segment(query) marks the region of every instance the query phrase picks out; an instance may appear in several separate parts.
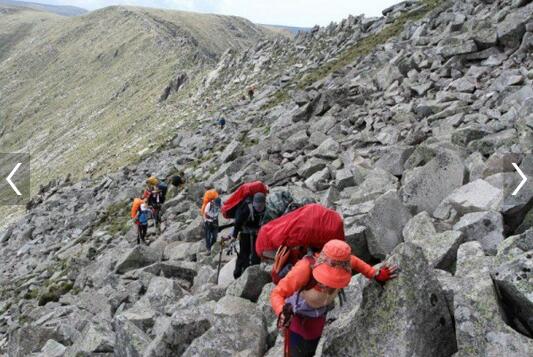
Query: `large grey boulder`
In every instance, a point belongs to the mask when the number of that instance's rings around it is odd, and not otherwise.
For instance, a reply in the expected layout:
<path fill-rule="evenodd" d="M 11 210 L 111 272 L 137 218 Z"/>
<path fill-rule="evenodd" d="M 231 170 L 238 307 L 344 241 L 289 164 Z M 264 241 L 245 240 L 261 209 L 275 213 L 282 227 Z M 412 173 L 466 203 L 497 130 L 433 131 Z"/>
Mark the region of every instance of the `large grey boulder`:
<path fill-rule="evenodd" d="M 406 242 L 397 248 L 388 260 L 388 264 L 398 264 L 403 270 L 396 280 L 386 283 L 384 287 L 375 282 L 368 282 L 363 291 L 360 307 L 338 319 L 326 330 L 323 339 L 322 356 L 451 356 L 456 350 L 453 321 L 447 306 L 444 294 L 420 248 Z"/>
<path fill-rule="evenodd" d="M 178 231 L 177 238 L 178 240 L 188 242 L 195 242 L 201 240 L 204 236 L 204 226 L 202 217 L 198 215 L 193 221 L 189 223 L 189 225 L 179 232 Z"/>
<path fill-rule="evenodd" d="M 393 82 L 398 81 L 402 81 L 400 80 L 404 78 L 397 66 L 388 64 L 378 72 L 376 76 L 376 80 L 379 88 L 382 90 L 386 90 Z"/>
<path fill-rule="evenodd" d="M 506 238 L 498 247 L 498 256 L 519 255 L 523 253 L 528 251 L 533 250 L 533 229 L 529 229 L 523 233 Z"/>
<path fill-rule="evenodd" d="M 387 149 L 384 153 L 380 154 L 380 157 L 375 164 L 375 167 L 383 169 L 395 176 L 399 176 L 403 175 L 404 169 L 404 164 L 413 152 L 414 148 L 410 146 L 394 146 Z"/>
<path fill-rule="evenodd" d="M 409 211 L 400 200 L 396 191 L 389 191 L 381 196 L 375 201 L 374 206 L 366 216 L 362 219 L 363 225 L 367 227 L 367 242 L 369 251 L 372 256 L 378 259 L 382 259 L 394 249 L 397 245 L 403 241 L 402 234 L 402 229 L 412 216 Z"/>
<path fill-rule="evenodd" d="M 304 179 L 308 178 L 315 173 L 320 171 L 324 169 L 326 166 L 326 161 L 321 159 L 312 157 L 313 158 L 308 159 L 301 167 L 299 167 L 297 172 L 300 177 Z"/>
<path fill-rule="evenodd" d="M 114 320 L 113 324 L 116 335 L 116 339 L 114 351 L 114 356 L 121 357 L 136 357 L 143 356 L 143 354 L 151 342 L 150 337 L 134 324 L 123 316 L 118 315 Z"/>
<path fill-rule="evenodd" d="M 218 159 L 221 163 L 225 163 L 235 159 L 240 153 L 241 152 L 242 144 L 241 142 L 237 140 L 233 140 L 230 144 L 228 144 L 224 150 L 220 155 Z"/>
<path fill-rule="evenodd" d="M 248 267 L 240 277 L 228 286 L 227 291 L 227 295 L 237 296 L 251 301 L 256 302 L 264 286 L 270 282 L 271 280 L 270 274 L 263 270 L 260 265 L 254 265 L 249 267 Z"/>
<path fill-rule="evenodd" d="M 445 57 L 452 57 L 452 56 L 468 54 L 474 52 L 476 52 L 478 48 L 476 44 L 473 40 L 466 40 L 459 38 L 452 37 L 444 40 L 440 42 L 437 48 L 437 53 Z"/>
<path fill-rule="evenodd" d="M 157 252 L 150 248 L 144 246 L 138 245 L 127 252 L 120 258 L 115 268 L 115 272 L 119 274 L 123 274 L 129 271 L 141 268 L 152 264 L 158 261 L 160 257 Z"/>
<path fill-rule="evenodd" d="M 437 233 L 429 215 L 427 212 L 421 212 L 410 220 L 405 226 L 403 230 L 404 241 L 409 242 L 421 247 L 428 262 L 433 267 L 447 270 L 452 268 L 456 260 L 457 250 L 464 241 L 462 233 L 457 231 L 448 231 Z"/>
<path fill-rule="evenodd" d="M 85 353 L 87 354 L 110 353 L 114 352 L 115 336 L 111 330 L 111 326 L 107 326 L 104 324 L 97 324 L 89 323 L 83 330 L 80 336 L 68 350 L 67 356 L 74 356 Z"/>
<path fill-rule="evenodd" d="M 461 217 L 460 221 L 454 225 L 454 229 L 464 233 L 466 241 L 478 241 L 486 254 L 492 255 L 496 254 L 498 245 L 504 240 L 503 231 L 503 217 L 499 212 L 491 211 L 485 212 L 476 212 L 467 214 Z"/>
<path fill-rule="evenodd" d="M 316 157 L 328 160 L 332 160 L 337 159 L 340 148 L 340 146 L 338 142 L 331 138 L 329 138 L 320 144 L 318 148 L 311 152 L 310 155 Z"/>
<path fill-rule="evenodd" d="M 225 288 L 229 286 L 234 280 L 234 278 L 233 274 L 236 264 L 236 257 L 234 257 L 228 262 L 223 265 L 220 271 L 218 279 L 217 284 Z"/>
<path fill-rule="evenodd" d="M 369 201 L 374 200 L 384 193 L 391 190 L 397 190 L 399 180 L 391 174 L 383 169 L 379 168 L 369 171 L 362 183 L 358 185 L 356 190 L 350 195 L 350 204 L 356 204 Z"/>
<path fill-rule="evenodd" d="M 526 6 L 521 8 L 520 8 L 509 14 L 506 17 L 497 27 L 498 39 L 501 45 L 508 47 L 515 48 L 519 46 L 526 31 L 526 23 L 530 20 L 533 15 L 533 3 Z"/>
<path fill-rule="evenodd" d="M 164 259 L 177 260 L 186 260 L 191 258 L 198 253 L 201 249 L 203 242 L 182 242 L 176 241 L 178 242 L 173 242 L 167 245 L 164 250 L 163 257 Z"/>
<path fill-rule="evenodd" d="M 454 215 L 454 213 L 462 215 L 467 213 L 483 211 L 499 211 L 503 201 L 503 190 L 490 185 L 486 180 L 478 179 L 455 190 L 447 197 L 442 201 L 433 214 L 436 218 L 446 219 Z"/>
<path fill-rule="evenodd" d="M 56 329 L 39 326 L 26 325 L 15 329 L 9 333 L 9 340 L 7 348 L 7 355 L 15 357 L 24 357 L 29 355 L 33 352 L 39 352 L 44 347 L 48 340 L 52 339 L 61 342 L 64 338 Z"/>
<path fill-rule="evenodd" d="M 431 160 L 426 165 L 406 171 L 402 179 L 403 186 L 400 190 L 400 195 L 405 204 L 412 207 L 418 212 L 424 211 L 433 212 L 441 202 L 447 196 L 463 184 L 465 169 L 462 159 L 453 153 L 445 152 L 440 152 Z"/>
<path fill-rule="evenodd" d="M 270 300 L 270 296 L 275 286 L 275 283 L 269 283 L 264 286 L 260 295 L 257 301 L 257 308 L 261 311 L 266 322 L 267 326 L 270 326 L 277 318 L 272 308 Z"/>
<path fill-rule="evenodd" d="M 138 306 L 147 306 L 157 311 L 163 311 L 166 306 L 176 302 L 187 293 L 175 280 L 162 277 L 153 277 L 145 293 L 142 297 L 136 304 Z"/>
<path fill-rule="evenodd" d="M 356 186 L 356 182 L 354 174 L 349 168 L 342 168 L 344 169 L 337 170 L 335 174 L 335 178 L 336 184 L 337 189 L 341 191 L 348 187 Z"/>
<path fill-rule="evenodd" d="M 523 333 L 533 338 L 533 249 L 520 255 L 506 261 L 495 269 L 492 274 L 492 278 L 494 281 L 505 306 L 509 311 L 507 315 L 513 325 L 517 327 Z"/>
<path fill-rule="evenodd" d="M 327 188 L 329 184 L 330 174 L 330 170 L 326 167 L 323 169 L 315 173 L 305 180 L 305 186 L 314 192 L 321 191 Z"/>
<path fill-rule="evenodd" d="M 217 317 L 212 320 L 212 327 L 205 333 L 192 341 L 185 351 L 182 356 L 230 357 L 239 355 L 239 352 L 243 356 L 262 356 L 266 350 L 267 332 L 265 322 L 262 315 L 252 302 L 244 299 L 232 296 L 226 296 L 218 302 L 214 312 Z"/>
<path fill-rule="evenodd" d="M 458 286 L 454 296 L 454 303 L 457 344 L 460 356 L 474 357 L 481 356 L 504 356 L 519 357 L 528 356 L 533 350 L 533 340 L 515 331 L 503 321 L 490 272 L 494 265 L 494 257 L 486 257 L 479 242 L 469 242 L 462 245 L 458 250 L 457 263 L 457 269 L 455 275 Z"/>
<path fill-rule="evenodd" d="M 370 261 L 372 257 L 371 256 L 368 247 L 366 235 L 367 228 L 365 226 L 355 225 L 346 226 L 345 235 L 346 242 L 351 246 L 352 254 L 365 261 Z"/>
<path fill-rule="evenodd" d="M 193 340 L 204 334 L 212 326 L 210 320 L 213 314 L 212 307 L 209 303 L 198 307 L 180 310 L 174 313 L 167 324 L 163 328 L 161 333 L 157 335 L 155 339 L 149 345 L 144 353 L 143 357 L 164 357 L 168 356 L 181 355 Z"/>
<path fill-rule="evenodd" d="M 48 357 L 62 357 L 64 356 L 66 351 L 66 347 L 62 344 L 52 339 L 51 339 L 46 342 L 46 343 L 41 351 L 42 355 Z"/>

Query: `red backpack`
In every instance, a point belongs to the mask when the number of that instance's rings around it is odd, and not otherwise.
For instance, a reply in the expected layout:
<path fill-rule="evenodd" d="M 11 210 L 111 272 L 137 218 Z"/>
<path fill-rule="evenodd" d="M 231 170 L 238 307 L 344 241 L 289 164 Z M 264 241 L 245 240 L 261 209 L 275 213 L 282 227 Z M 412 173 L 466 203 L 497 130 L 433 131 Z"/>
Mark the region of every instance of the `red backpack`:
<path fill-rule="evenodd" d="M 236 209 L 239 204 L 245 199 L 254 195 L 257 193 L 261 193 L 268 194 L 268 188 L 263 182 L 259 181 L 254 182 L 246 183 L 240 186 L 224 203 L 222 207 L 221 211 L 223 215 L 226 219 L 234 218 Z"/>
<path fill-rule="evenodd" d="M 307 253 L 307 248 L 313 248 L 319 251 L 329 241 L 334 239 L 345 240 L 344 227 L 343 221 L 338 213 L 318 204 L 309 204 L 272 221 L 263 226 L 260 230 L 257 237 L 255 249 L 258 256 L 267 259 L 270 253 L 276 251 L 272 273 L 272 278 L 275 284 L 288 272 L 289 264 L 293 265 Z"/>

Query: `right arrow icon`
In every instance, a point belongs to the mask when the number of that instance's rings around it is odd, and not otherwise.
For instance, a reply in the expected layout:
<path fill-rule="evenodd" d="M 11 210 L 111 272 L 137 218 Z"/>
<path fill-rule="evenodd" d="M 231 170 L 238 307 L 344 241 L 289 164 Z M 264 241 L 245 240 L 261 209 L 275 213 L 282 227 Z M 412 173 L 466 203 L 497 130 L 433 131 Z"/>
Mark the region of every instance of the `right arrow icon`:
<path fill-rule="evenodd" d="M 522 180 L 515 190 L 512 194 L 513 196 L 517 195 L 520 190 L 527 181 L 527 177 L 524 174 L 520 169 L 516 163 L 512 163 L 515 169 L 519 174 L 522 178 Z"/>

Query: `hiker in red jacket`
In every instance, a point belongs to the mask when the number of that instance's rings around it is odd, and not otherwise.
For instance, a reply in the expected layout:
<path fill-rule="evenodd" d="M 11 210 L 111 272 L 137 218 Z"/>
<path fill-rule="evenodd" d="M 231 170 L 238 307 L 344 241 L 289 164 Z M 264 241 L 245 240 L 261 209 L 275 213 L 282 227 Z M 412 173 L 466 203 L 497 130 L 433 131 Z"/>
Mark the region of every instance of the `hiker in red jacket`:
<path fill-rule="evenodd" d="M 332 240 L 325 244 L 320 254 L 306 257 L 299 261 L 274 289 L 271 294 L 271 303 L 274 311 L 278 317 L 278 327 L 285 336 L 285 356 L 296 357 L 313 357 L 325 325 L 327 312 L 333 308 L 335 298 L 341 289 L 349 285 L 352 277 L 352 271 L 359 272 L 369 279 L 374 279 L 381 283 L 385 282 L 396 277 L 397 267 L 384 266 L 377 271 L 371 266 L 355 256 L 351 255 L 351 248 L 346 242 L 339 240 Z"/>

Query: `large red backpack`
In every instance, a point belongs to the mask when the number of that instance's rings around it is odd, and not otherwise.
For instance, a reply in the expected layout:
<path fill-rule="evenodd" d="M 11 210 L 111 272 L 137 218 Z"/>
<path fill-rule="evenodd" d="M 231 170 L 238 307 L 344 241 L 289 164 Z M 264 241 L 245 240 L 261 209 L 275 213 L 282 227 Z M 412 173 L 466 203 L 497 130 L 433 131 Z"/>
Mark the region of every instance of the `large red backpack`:
<path fill-rule="evenodd" d="M 259 181 L 253 181 L 255 182 L 246 183 L 240 186 L 224 203 L 221 210 L 223 216 L 227 219 L 234 218 L 236 209 L 239 204 L 245 199 L 254 195 L 257 193 L 261 193 L 268 194 L 268 188 L 263 182 Z"/>
<path fill-rule="evenodd" d="M 272 274 L 273 281 L 276 283 L 286 274 L 286 267 L 289 263 L 293 265 L 307 253 L 307 248 L 312 248 L 319 251 L 328 241 L 336 239 L 345 241 L 344 226 L 343 221 L 338 213 L 318 204 L 309 204 L 272 221 L 262 227 L 258 234 L 255 248 L 258 256 L 264 258 L 268 258 L 269 253 L 276 252 Z"/>

